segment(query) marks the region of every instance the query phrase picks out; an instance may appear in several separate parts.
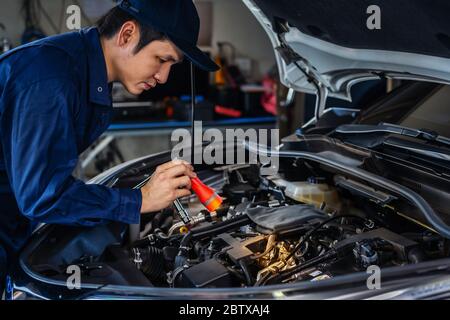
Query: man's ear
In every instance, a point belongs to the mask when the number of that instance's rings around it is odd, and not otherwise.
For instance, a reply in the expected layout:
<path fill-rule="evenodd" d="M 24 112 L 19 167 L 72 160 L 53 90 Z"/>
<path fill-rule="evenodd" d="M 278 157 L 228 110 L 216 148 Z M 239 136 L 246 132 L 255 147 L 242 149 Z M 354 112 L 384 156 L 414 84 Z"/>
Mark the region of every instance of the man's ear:
<path fill-rule="evenodd" d="M 125 47 L 132 45 L 134 49 L 134 47 L 138 42 L 139 36 L 140 38 L 139 28 L 136 22 L 132 21 L 126 21 L 122 26 L 117 36 L 116 41 L 116 45 L 120 47 L 121 48 L 127 48 Z"/>

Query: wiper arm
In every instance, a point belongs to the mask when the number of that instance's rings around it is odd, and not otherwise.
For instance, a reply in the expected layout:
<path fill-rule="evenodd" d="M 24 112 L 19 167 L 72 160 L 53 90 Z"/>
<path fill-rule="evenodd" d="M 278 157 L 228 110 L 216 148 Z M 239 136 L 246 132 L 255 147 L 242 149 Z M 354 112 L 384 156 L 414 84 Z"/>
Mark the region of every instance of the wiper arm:
<path fill-rule="evenodd" d="M 390 134 L 394 134 L 411 137 L 419 139 L 426 141 L 430 141 L 442 144 L 450 147 L 450 138 L 445 137 L 440 135 L 436 132 L 431 130 L 425 129 L 415 129 L 393 124 L 385 123 L 381 123 L 378 125 L 370 125 L 352 124 L 339 126 L 335 131 L 337 133 L 346 135 L 347 134 L 367 134 L 371 133 Z"/>

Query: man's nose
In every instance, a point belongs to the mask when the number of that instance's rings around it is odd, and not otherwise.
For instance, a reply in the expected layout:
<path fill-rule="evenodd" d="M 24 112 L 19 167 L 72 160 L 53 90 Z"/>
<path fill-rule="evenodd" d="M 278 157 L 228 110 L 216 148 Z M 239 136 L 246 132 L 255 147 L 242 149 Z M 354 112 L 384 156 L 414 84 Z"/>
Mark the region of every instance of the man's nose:
<path fill-rule="evenodd" d="M 155 73 L 155 78 L 159 84 L 165 84 L 168 80 L 171 69 L 171 66 L 169 65 L 165 65 L 167 66 L 162 66 L 158 73 L 156 75 Z"/>

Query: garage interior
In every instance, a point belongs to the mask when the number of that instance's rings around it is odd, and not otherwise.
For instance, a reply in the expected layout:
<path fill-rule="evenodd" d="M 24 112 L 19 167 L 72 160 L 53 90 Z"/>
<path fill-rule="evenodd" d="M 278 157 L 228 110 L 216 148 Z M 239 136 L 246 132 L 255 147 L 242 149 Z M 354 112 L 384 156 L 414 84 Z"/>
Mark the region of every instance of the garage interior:
<path fill-rule="evenodd" d="M 33 185 L 46 191 L 36 201 L 41 207 L 26 204 L 47 219 L 47 203 L 52 204 L 60 220 L 40 223 L 30 239 L 24 240 L 19 263 L 6 278 L 7 299 L 16 300 L 39 297 L 69 299 L 123 297 L 128 295 L 107 286 L 123 286 L 137 298 L 172 297 L 170 290 L 183 288 L 176 298 L 187 299 L 204 289 L 223 289 L 225 299 L 246 298 L 258 290 L 262 298 L 289 298 L 288 286 L 304 286 L 294 298 L 334 298 L 332 290 L 349 299 L 386 298 L 390 289 L 401 297 L 428 297 L 421 291 L 408 291 L 416 272 L 431 282 L 449 270 L 440 262 L 450 263 L 450 210 L 447 204 L 450 197 L 450 115 L 443 107 L 450 100 L 449 27 L 442 17 L 443 10 L 425 12 L 420 1 L 411 0 L 411 12 L 423 14 L 418 21 L 433 21 L 418 36 L 417 43 L 411 40 L 407 24 L 387 32 L 396 16 L 394 4 L 379 0 L 384 6 L 383 30 L 366 29 L 369 1 L 363 0 L 349 10 L 355 15 L 343 17 L 341 23 L 333 11 L 346 6 L 345 1 L 338 0 L 329 5 L 323 0 L 307 5 L 308 1 L 226 0 L 193 0 L 201 22 L 197 47 L 222 69 L 215 72 L 202 71 L 190 58 L 173 65 L 167 83 L 145 90 L 138 96 L 132 96 L 120 82 L 111 83 L 113 115 L 107 130 L 81 154 L 69 182 L 64 179 L 62 188 L 74 183 L 127 193 L 125 197 L 100 209 L 119 219 L 102 219 L 89 210 L 78 225 L 59 205 L 58 200 L 90 210 L 103 195 L 71 202 L 51 188 L 43 188 L 39 181 Z M 227 129 L 276 131 L 279 144 L 265 147 L 244 142 L 246 147 L 222 145 L 221 152 L 235 156 L 240 148 L 260 156 L 257 164 L 194 162 L 186 175 L 192 195 L 171 199 L 169 207 L 159 208 L 148 215 L 143 211 L 145 188 L 158 178 L 158 168 L 173 159 L 170 154 L 180 142 L 174 135 L 180 128 L 194 133 L 193 122 L 200 121 L 203 132 L 212 129 L 224 133 Z M 87 30 L 122 0 L 0 0 L 0 55 L 37 40 L 57 35 Z M 376 296 L 363 277 L 372 266 L 391 268 L 392 287 Z M 80 267 L 92 283 L 74 294 L 62 284 L 71 265 Z M 326 287 L 320 294 L 307 284 L 335 279 L 347 275 L 343 287 Z M 269 166 L 261 160 L 264 153 L 277 159 L 276 173 L 262 174 Z M 21 287 L 43 280 L 32 294 Z M 26 195 L 28 190 L 11 179 L 10 184 Z M 7 189 L 9 199 L 20 209 L 22 205 Z M 271 285 L 280 285 L 280 292 L 263 291 Z M 362 26 L 359 34 L 345 36 L 358 26 Z M 213 298 L 221 298 L 221 290 L 211 292 Z M 210 140 L 203 136 L 203 150 Z M 405 283 L 408 289 L 393 291 Z M 176 187 L 180 191 L 188 187 L 184 184 Z M 59 163 L 53 173 L 58 178 Z M 32 170 L 24 166 L 24 176 Z"/>
<path fill-rule="evenodd" d="M 212 75 L 201 71 L 196 74 L 196 95 L 202 101 L 197 120 L 207 122 L 204 129 L 212 127 L 221 129 L 232 128 L 279 128 L 281 137 L 286 136 L 309 121 L 314 115 L 315 96 L 298 92 L 289 94 L 289 90 L 280 83 L 273 50 L 269 39 L 255 18 L 240 0 L 196 0 L 201 22 L 199 45 L 210 56 L 228 66 L 226 70 Z M 80 157 L 80 161 L 73 175 L 85 181 L 121 163 L 152 154 L 170 150 L 176 143 L 171 140 L 171 134 L 175 128 L 190 128 L 190 79 L 189 62 L 175 67 L 167 84 L 149 93 L 136 97 L 128 94 L 120 84 L 113 85 L 114 119 L 108 131 Z M 0 3 L 0 34 L 3 52 L 41 37 L 70 32 L 67 21 L 71 18 L 70 4 L 77 5 L 81 10 L 81 28 L 93 26 L 98 19 L 116 4 L 114 0 L 79 0 L 25 1 L 5 0 Z M 387 88 L 378 84 L 369 84 L 353 90 L 360 97 L 352 102 L 330 98 L 327 106 L 352 108 L 365 98 Z M 393 80 L 387 84 L 389 90 L 393 89 Z"/>

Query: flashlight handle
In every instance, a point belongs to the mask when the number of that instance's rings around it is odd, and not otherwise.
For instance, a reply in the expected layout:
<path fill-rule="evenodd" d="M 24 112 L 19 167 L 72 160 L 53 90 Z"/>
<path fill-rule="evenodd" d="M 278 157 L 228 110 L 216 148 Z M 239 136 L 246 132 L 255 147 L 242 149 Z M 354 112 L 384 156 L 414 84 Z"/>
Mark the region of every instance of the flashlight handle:
<path fill-rule="evenodd" d="M 189 224 L 191 221 L 191 219 L 188 213 L 179 200 L 180 199 L 178 199 L 174 201 L 174 204 L 177 212 L 180 218 L 185 225 Z"/>

